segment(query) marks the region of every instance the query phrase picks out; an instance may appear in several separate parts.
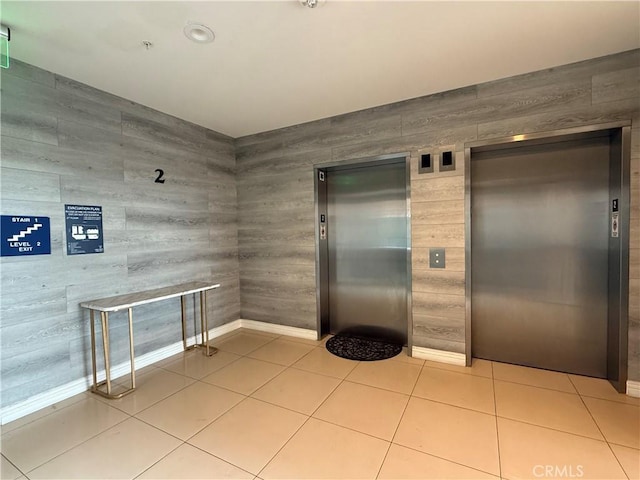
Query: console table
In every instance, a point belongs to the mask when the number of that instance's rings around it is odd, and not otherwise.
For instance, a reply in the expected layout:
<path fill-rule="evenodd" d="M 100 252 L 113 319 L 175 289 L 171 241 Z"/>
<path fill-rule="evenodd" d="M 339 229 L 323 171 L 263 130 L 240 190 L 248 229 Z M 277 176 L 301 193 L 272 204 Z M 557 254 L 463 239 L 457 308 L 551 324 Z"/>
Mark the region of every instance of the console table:
<path fill-rule="evenodd" d="M 215 284 L 203 282 L 191 282 L 173 286 L 103 298 L 80 303 L 81 307 L 88 309 L 90 313 L 93 380 L 91 391 L 107 398 L 114 399 L 120 398 L 135 390 L 135 377 L 132 309 L 137 306 L 178 297 L 181 297 L 181 313 L 183 344 L 185 350 L 202 347 L 206 356 L 210 356 L 216 353 L 217 349 L 209 346 L 209 333 L 206 302 L 206 292 L 220 287 L 220 284 Z M 131 370 L 130 375 L 131 387 L 125 391 L 118 394 L 112 394 L 112 386 L 110 370 L 109 313 L 127 309 L 128 313 L 130 360 Z M 197 332 L 195 344 L 187 346 L 186 321 L 186 309 L 185 300 L 187 295 L 199 293 L 200 321 L 200 334 L 201 342 L 197 344 Z M 96 349 L 95 320 L 94 312 L 100 313 L 106 379 L 101 382 L 97 382 Z M 106 392 L 100 387 L 106 386 Z"/>

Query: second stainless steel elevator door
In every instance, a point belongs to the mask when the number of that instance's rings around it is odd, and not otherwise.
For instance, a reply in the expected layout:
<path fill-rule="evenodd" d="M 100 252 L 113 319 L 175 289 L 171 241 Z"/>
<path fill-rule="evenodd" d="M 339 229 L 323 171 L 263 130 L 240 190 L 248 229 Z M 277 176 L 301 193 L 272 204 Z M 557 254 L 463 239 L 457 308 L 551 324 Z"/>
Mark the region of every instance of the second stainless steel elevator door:
<path fill-rule="evenodd" d="M 327 171 L 327 229 L 328 251 L 329 319 L 331 333 L 350 333 L 376 337 L 403 344 L 407 342 L 407 231 L 406 168 L 404 160 L 399 163 Z"/>
<path fill-rule="evenodd" d="M 475 357 L 606 378 L 608 294 L 609 180 L 609 137 L 600 137 L 574 141 L 486 152 L 471 157 L 471 262 L 472 349 Z"/>

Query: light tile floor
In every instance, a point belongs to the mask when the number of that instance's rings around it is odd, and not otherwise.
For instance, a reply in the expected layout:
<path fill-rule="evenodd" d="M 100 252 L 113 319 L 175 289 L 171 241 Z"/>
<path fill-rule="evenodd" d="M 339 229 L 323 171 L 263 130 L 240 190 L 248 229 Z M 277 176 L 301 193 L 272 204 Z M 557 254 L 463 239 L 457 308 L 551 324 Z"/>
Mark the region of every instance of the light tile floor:
<path fill-rule="evenodd" d="M 381 362 L 354 362 L 334 357 L 324 349 L 324 343 L 243 330 L 214 341 L 221 351 L 209 359 L 197 351 L 186 352 L 141 370 L 137 392 L 114 402 L 87 392 L 2 427 L 1 479 L 217 479 L 408 479 L 563 478 L 636 479 L 640 477 L 640 400 L 618 394 L 607 381 L 479 360 L 468 368 L 421 361 L 405 355 Z"/>

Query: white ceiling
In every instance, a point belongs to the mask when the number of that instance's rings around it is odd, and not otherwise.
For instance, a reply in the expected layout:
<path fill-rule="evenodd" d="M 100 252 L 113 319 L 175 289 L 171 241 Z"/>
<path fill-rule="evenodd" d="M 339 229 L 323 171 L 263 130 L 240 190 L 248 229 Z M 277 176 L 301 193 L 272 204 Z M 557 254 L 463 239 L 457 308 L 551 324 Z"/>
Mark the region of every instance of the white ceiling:
<path fill-rule="evenodd" d="M 11 55 L 24 61 L 231 136 L 238 137 L 406 99 L 640 47 L 640 3 L 636 1 L 618 2 L 515 2 L 351 1 L 327 0 L 316 9 L 305 8 L 296 0 L 268 1 L 148 1 L 144 2 L 48 1 L 1 1 L 1 22 L 12 29 Z M 188 21 L 205 23 L 217 33 L 214 44 L 196 44 L 186 39 L 182 29 Z M 141 43 L 145 40 L 153 42 L 154 47 L 147 51 Z"/>

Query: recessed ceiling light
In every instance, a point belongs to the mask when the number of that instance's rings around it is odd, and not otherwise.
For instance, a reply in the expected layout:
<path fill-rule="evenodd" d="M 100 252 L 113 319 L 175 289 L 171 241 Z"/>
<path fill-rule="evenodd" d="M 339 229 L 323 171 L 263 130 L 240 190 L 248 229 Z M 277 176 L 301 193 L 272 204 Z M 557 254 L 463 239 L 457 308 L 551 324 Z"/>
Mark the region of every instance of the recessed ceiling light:
<path fill-rule="evenodd" d="M 213 31 L 205 25 L 196 23 L 188 23 L 184 28 L 184 33 L 186 37 L 193 41 L 197 43 L 210 43 L 214 41 L 215 35 Z"/>

